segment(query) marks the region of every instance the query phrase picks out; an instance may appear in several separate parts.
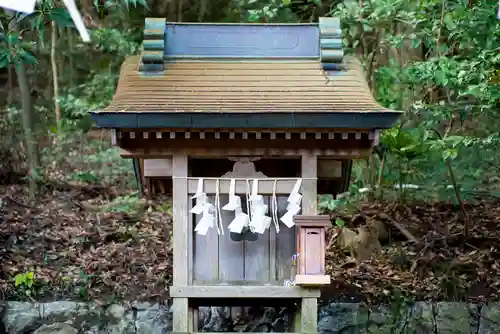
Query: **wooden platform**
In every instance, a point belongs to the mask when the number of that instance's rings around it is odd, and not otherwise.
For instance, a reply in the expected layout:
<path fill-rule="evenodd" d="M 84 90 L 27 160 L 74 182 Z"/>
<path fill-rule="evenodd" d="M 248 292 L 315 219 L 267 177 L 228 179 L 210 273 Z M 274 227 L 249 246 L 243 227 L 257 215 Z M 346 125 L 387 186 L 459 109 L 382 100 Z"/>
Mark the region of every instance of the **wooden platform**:
<path fill-rule="evenodd" d="M 318 289 L 298 288 L 300 287 L 286 286 L 170 286 L 170 297 L 199 298 L 213 298 L 211 299 L 232 297 L 233 298 L 250 298 L 254 299 L 267 298 L 293 299 L 298 298 L 320 298 L 320 293 Z"/>

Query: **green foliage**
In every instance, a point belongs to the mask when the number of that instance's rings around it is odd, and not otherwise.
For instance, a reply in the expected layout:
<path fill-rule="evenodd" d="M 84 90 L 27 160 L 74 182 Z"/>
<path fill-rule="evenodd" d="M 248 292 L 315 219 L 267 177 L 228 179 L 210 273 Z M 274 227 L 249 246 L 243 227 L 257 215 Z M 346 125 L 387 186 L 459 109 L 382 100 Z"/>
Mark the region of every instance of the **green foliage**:
<path fill-rule="evenodd" d="M 145 211 L 145 201 L 138 196 L 138 194 L 132 194 L 130 195 L 120 196 L 115 198 L 115 199 L 103 208 L 103 212 L 109 212 L 124 213 L 130 216 L 138 216 Z"/>
<path fill-rule="evenodd" d="M 366 175 L 366 166 L 362 163 L 353 164 L 353 185 L 345 197 L 320 199 L 319 208 L 330 211 L 348 207 L 374 190 L 384 188 L 384 196 L 433 200 L 456 200 L 454 189 L 459 189 L 464 199 L 472 198 L 485 189 L 490 196 L 498 193 L 500 157 L 496 153 L 499 147 L 500 53 L 500 22 L 496 17 L 496 2 L 465 2 L 460 0 L 396 1 L 382 0 L 348 1 L 243 0 L 212 3 L 218 10 L 212 16 L 228 22 L 313 22 L 320 15 L 340 16 L 346 50 L 360 55 L 375 96 L 383 106 L 405 111 L 401 124 L 383 132 L 375 173 L 381 176 L 380 184 L 371 184 Z M 117 184 L 129 187 L 133 184 L 132 163 L 119 157 L 118 151 L 99 141 L 92 142 L 82 139 L 93 123 L 87 112 L 101 109 L 108 105 L 115 91 L 120 66 L 125 56 L 139 53 L 142 30 L 144 0 L 94 1 L 96 21 L 104 8 L 110 14 L 91 29 L 92 45 L 87 46 L 80 43 L 66 9 L 58 2 L 43 0 L 37 6 L 35 12 L 29 15 L 16 15 L 15 23 L 20 29 L 20 34 L 9 28 L 8 18 L 0 14 L 0 68 L 23 62 L 30 65 L 34 72 L 31 79 L 44 90 L 34 102 L 39 134 L 55 136 L 53 103 L 49 75 L 48 23 L 53 20 L 58 27 L 59 39 L 57 43 L 58 59 L 61 64 L 59 102 L 62 114 L 62 134 L 56 133 L 60 140 L 53 146 L 44 146 L 44 166 L 55 164 L 69 169 L 63 177 L 74 181 L 98 184 Z M 7 145 L 18 142 L 20 108 L 16 100 L 0 122 L 12 130 L 12 135 L 5 138 Z M 197 20 L 199 7 L 194 6 L 183 11 L 182 18 L 187 21 Z M 158 4 L 152 2 L 146 15 L 161 17 Z M 417 184 L 419 189 L 407 188 L 405 184 Z M 455 175 L 455 181 L 451 180 L 450 169 Z"/>
<path fill-rule="evenodd" d="M 65 172 L 64 175 L 58 175 L 58 177 L 66 181 L 76 181 L 89 184 L 96 184 L 106 186 L 115 186 L 128 189 L 135 188 L 135 180 L 132 162 L 128 159 L 121 158 L 118 147 L 110 147 L 110 143 L 106 138 L 89 140 L 86 134 L 80 131 L 71 131 L 67 130 L 58 136 L 58 141 L 49 146 L 42 151 L 43 159 L 43 164 L 49 173 L 56 172 Z"/>
<path fill-rule="evenodd" d="M 29 64 L 36 64 L 37 60 L 35 56 L 32 51 L 31 43 L 24 41 L 22 37 L 18 33 L 4 29 L 0 23 L 0 68 L 6 68 L 10 64 L 18 64 L 22 63 Z"/>
<path fill-rule="evenodd" d="M 88 289 L 91 287 L 93 275 L 91 274 L 86 274 L 84 270 L 81 267 L 79 271 L 79 276 L 81 280 L 81 282 L 77 287 L 77 293 L 80 298 L 84 299 L 88 299 Z"/>
<path fill-rule="evenodd" d="M 498 155 L 490 154 L 498 149 L 498 121 L 498 104 L 500 100 L 500 86 L 495 78 L 500 64 L 500 22 L 496 17 L 496 3 L 486 2 L 440 1 L 434 0 L 422 2 L 371 0 L 362 2 L 345 0 L 334 8 L 332 14 L 342 18 L 345 45 L 362 55 L 370 82 L 375 80 L 376 98 L 385 106 L 406 111 L 400 125 L 383 132 L 379 154 L 379 169 L 383 158 L 385 165 L 381 173 L 381 187 L 398 186 L 400 200 L 410 192 L 414 198 L 423 198 L 427 200 L 450 199 L 460 201 L 460 197 L 474 197 L 479 188 L 487 184 L 492 187 L 491 181 L 494 177 L 490 167 L 498 164 Z M 403 189 L 407 183 L 415 183 L 419 185 L 418 189 Z M 488 191 L 492 195 L 496 190 L 489 186 Z M 378 61 L 385 65 L 377 66 Z"/>
<path fill-rule="evenodd" d="M 29 272 L 17 274 L 14 278 L 14 282 L 15 288 L 22 292 L 24 294 L 29 297 L 32 297 L 35 293 L 35 276 L 34 272 L 31 271 Z"/>
<path fill-rule="evenodd" d="M 337 195 L 335 199 L 332 194 L 321 195 L 319 196 L 318 205 L 319 210 L 326 213 L 331 212 L 348 211 L 355 208 L 355 204 L 359 202 L 362 198 L 363 199 L 367 190 L 366 188 L 360 188 L 356 182 L 351 184 L 348 191 L 344 193 Z M 336 226 L 341 226 L 342 222 L 336 221 Z"/>

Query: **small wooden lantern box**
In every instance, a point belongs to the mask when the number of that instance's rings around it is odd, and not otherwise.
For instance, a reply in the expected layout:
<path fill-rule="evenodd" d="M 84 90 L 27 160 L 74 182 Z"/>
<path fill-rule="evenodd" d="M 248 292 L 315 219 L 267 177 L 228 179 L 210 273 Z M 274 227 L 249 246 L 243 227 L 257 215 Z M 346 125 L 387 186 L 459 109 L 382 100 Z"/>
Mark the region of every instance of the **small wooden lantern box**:
<path fill-rule="evenodd" d="M 330 276 L 325 274 L 325 247 L 326 229 L 330 224 L 330 217 L 326 215 L 302 216 L 295 216 L 295 221 L 297 228 L 297 252 L 298 256 L 297 263 L 297 273 L 295 277 L 295 281 L 296 285 L 316 286 L 321 285 L 330 284 Z"/>

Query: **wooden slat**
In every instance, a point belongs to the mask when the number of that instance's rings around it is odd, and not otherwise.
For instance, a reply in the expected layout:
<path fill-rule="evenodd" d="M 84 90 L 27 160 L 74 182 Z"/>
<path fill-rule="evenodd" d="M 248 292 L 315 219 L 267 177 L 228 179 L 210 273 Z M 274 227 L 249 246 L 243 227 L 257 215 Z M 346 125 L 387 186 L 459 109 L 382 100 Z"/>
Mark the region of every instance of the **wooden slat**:
<path fill-rule="evenodd" d="M 351 88 L 354 89 L 360 85 L 349 84 L 343 85 L 331 83 L 325 86 L 305 86 L 301 85 L 297 86 L 275 86 L 262 84 L 258 86 L 233 86 L 225 84 L 218 86 L 191 85 L 187 87 L 175 85 L 166 85 L 159 87 L 151 92 L 151 87 L 145 83 L 137 83 L 136 85 L 128 84 L 122 88 L 130 86 L 130 94 L 134 93 L 131 88 L 136 88 L 136 94 L 146 93 L 150 96 L 160 96 L 163 94 L 178 94 L 181 96 L 190 96 L 194 95 L 211 97 L 215 94 L 225 94 L 238 93 L 244 96 L 249 96 L 256 95 L 256 93 L 265 94 L 269 96 L 282 96 L 283 93 L 300 93 L 312 97 L 316 96 L 323 97 L 332 95 L 332 89 L 339 90 Z M 115 96 L 124 96 L 129 95 L 121 91 Z"/>
<path fill-rule="evenodd" d="M 225 231 L 224 235 L 219 237 L 219 281 L 240 281 L 244 280 L 244 242 L 235 242 L 230 239 L 230 233 L 227 227 L 230 224 L 234 217 L 234 212 L 231 211 L 221 210 L 221 214 Z M 221 196 L 221 207 L 227 204 L 229 200 L 229 196 Z M 209 187 L 205 187 L 204 191 L 208 193 Z M 226 184 L 229 188 L 229 183 Z M 244 204 L 243 199 L 241 204 Z"/>
<path fill-rule="evenodd" d="M 244 95 L 231 92 L 221 92 L 210 96 L 204 95 L 201 96 L 196 94 L 188 95 L 180 95 L 173 93 L 159 94 L 155 94 L 149 97 L 147 102 L 159 101 L 162 103 L 170 103 L 174 102 L 181 103 L 187 103 L 202 98 L 204 103 L 215 103 L 224 99 L 233 102 L 243 102 L 247 100 L 254 101 L 260 101 L 260 100 L 270 103 L 279 103 L 281 98 L 286 97 L 293 101 L 301 102 L 314 101 L 317 103 L 327 103 L 336 104 L 358 98 L 360 97 L 360 95 L 347 91 L 339 91 L 335 93 L 343 95 L 342 100 L 334 101 L 327 96 L 315 96 L 309 95 L 293 96 L 289 96 L 285 93 L 281 93 L 271 95 L 247 94 Z M 135 101 L 142 96 L 139 91 L 134 94 L 127 94 L 123 96 L 116 96 L 120 98 L 120 103 L 126 103 Z M 289 101 L 280 101 L 284 103 L 292 103 Z"/>
<path fill-rule="evenodd" d="M 170 297 L 179 298 L 177 297 L 192 298 L 249 298 L 253 299 L 258 298 L 317 298 L 320 296 L 320 291 L 316 289 L 294 287 L 276 286 L 171 286 L 169 291 Z"/>
<path fill-rule="evenodd" d="M 270 234 L 269 230 L 262 234 L 258 234 L 258 239 L 253 242 L 244 240 L 244 276 L 245 280 L 253 280 L 262 282 L 263 284 L 271 280 L 270 275 L 270 244 L 269 242 Z M 274 226 L 270 227 L 274 229 Z"/>
<path fill-rule="evenodd" d="M 167 76 L 163 78 L 166 83 L 181 82 L 187 83 L 194 82 L 257 82 L 261 81 L 268 82 L 275 82 L 288 81 L 297 82 L 324 83 L 328 83 L 328 78 L 322 75 L 319 70 L 317 73 L 305 75 L 262 75 L 254 72 L 254 74 L 245 76 L 234 73 L 221 75 L 221 73 L 211 74 L 205 75 L 191 72 L 191 75 L 173 76 Z M 340 81 L 346 81 L 349 79 L 357 79 L 357 76 L 339 76 Z M 157 55 L 151 52 L 151 57 L 155 57 Z"/>
<path fill-rule="evenodd" d="M 280 223 L 280 231 L 276 237 L 276 262 L 277 280 L 283 284 L 284 284 L 284 280 L 293 279 L 295 273 L 292 270 L 292 257 L 296 252 L 295 227 L 289 228 L 284 225 L 285 224 Z M 288 196 L 280 196 L 278 199 L 278 217 L 284 216 L 288 202 L 287 201 Z"/>
<path fill-rule="evenodd" d="M 194 233 L 193 257 L 194 261 L 193 265 L 194 269 L 193 277 L 194 281 L 200 280 L 203 281 L 217 281 L 219 276 L 219 237 L 216 228 L 212 228 L 205 236 Z M 196 223 L 201 219 L 201 215 L 195 215 Z M 209 196 L 209 201 L 214 204 L 214 196 Z M 229 233 L 226 230 L 225 233 Z"/>
<path fill-rule="evenodd" d="M 135 88 L 151 88 L 150 92 L 158 92 L 159 90 L 175 88 L 200 88 L 205 87 L 206 84 L 219 90 L 223 87 L 226 89 L 233 87 L 235 91 L 242 90 L 245 88 L 253 88 L 253 91 L 262 92 L 270 90 L 274 87 L 279 91 L 287 91 L 292 88 L 314 88 L 314 90 L 327 92 L 331 92 L 338 88 L 350 87 L 359 89 L 365 83 L 359 82 L 355 83 L 350 80 L 347 85 L 343 85 L 338 81 L 328 81 L 323 79 L 323 81 L 297 81 L 279 80 L 257 81 L 220 81 L 214 80 L 192 81 L 160 81 L 154 85 L 145 81 L 130 81 L 120 87 L 120 92 L 127 88 L 131 94 Z M 365 90 L 360 90 L 360 93 L 365 93 Z M 297 93 L 299 90 L 295 90 Z"/>

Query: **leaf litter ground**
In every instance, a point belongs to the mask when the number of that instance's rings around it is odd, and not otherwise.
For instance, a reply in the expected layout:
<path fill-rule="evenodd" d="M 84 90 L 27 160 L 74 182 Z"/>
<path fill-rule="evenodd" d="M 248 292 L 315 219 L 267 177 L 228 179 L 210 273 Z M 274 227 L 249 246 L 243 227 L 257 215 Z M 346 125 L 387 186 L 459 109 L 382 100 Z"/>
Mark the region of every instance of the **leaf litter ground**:
<path fill-rule="evenodd" d="M 13 286 L 15 275 L 33 271 L 37 285 L 33 298 L 38 300 L 91 298 L 105 302 L 110 299 L 141 300 L 155 298 L 167 298 L 172 269 L 171 220 L 168 214 L 159 209 L 164 202 L 152 203 L 152 209 L 146 210 L 137 218 L 121 213 L 103 213 L 91 207 L 105 204 L 118 195 L 115 190 L 89 186 L 58 185 L 47 187 L 34 206 L 27 204 L 22 185 L 0 187 L 0 299 L 27 299 L 24 291 Z M 322 299 L 378 301 L 399 296 L 422 300 L 427 299 L 485 301 L 498 300 L 500 280 L 500 233 L 497 228 L 500 215 L 500 202 L 483 202 L 466 206 L 472 221 L 470 236 L 463 238 L 463 220 L 459 209 L 450 204 L 401 205 L 386 203 L 361 204 L 353 214 L 338 216 L 353 228 L 375 220 L 386 222 L 393 220 L 401 224 L 419 240 L 415 243 L 409 242 L 397 229 L 390 227 L 390 240 L 383 245 L 381 254 L 368 261 L 357 264 L 332 241 L 327 248 L 327 270 L 332 278 L 332 284 L 323 289 Z M 339 228 L 331 227 L 328 240 L 333 240 Z"/>

